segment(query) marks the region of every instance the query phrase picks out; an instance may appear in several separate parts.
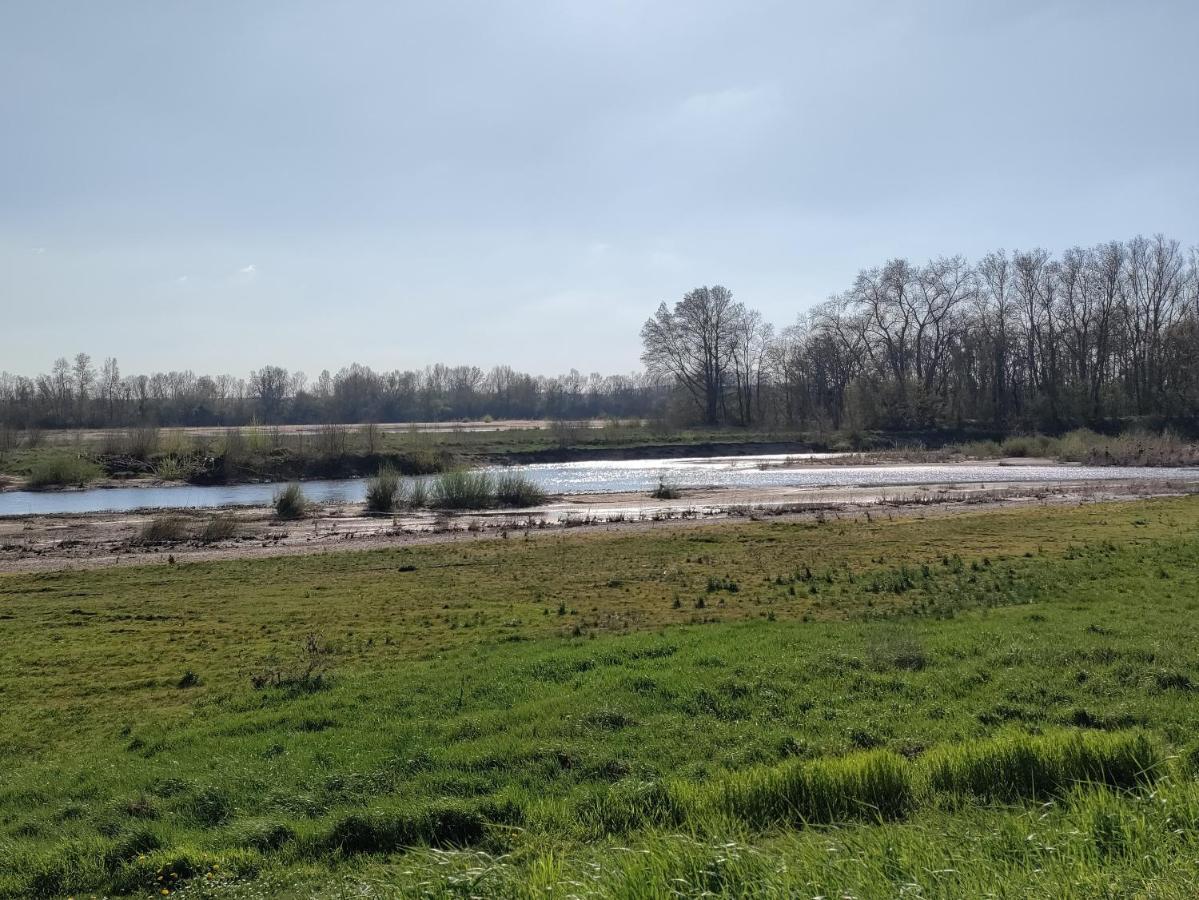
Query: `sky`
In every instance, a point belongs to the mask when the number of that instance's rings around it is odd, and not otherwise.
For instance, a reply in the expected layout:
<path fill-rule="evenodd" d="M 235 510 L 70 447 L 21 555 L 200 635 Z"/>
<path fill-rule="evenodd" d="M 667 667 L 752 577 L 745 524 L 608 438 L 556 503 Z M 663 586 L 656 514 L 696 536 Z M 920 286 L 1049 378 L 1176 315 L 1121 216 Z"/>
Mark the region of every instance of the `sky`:
<path fill-rule="evenodd" d="M 267 363 L 315 374 L 357 362 L 387 371 L 431 364 L 509 365 L 535 373 L 631 371 L 639 366 L 639 327 L 661 302 L 674 302 L 695 285 L 721 283 L 780 327 L 851 283 L 859 270 L 901 255 L 913 259 L 1039 246 L 1053 250 L 1161 231 L 1189 246 L 1199 242 L 1199 4 L 1193 1 L 770 2 L 766 0 L 559 0 L 235 2 L 1 0 L 0 5 L 0 371 L 45 372 L 59 355 L 116 356 L 126 373 L 178 369 L 242 375 Z"/>

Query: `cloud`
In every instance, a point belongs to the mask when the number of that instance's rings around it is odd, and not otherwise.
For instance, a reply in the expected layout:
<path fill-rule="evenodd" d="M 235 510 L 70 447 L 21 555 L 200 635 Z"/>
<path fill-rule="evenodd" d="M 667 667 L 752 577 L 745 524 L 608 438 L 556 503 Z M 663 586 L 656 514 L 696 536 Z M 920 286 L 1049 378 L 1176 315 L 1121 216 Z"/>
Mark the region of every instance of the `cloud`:
<path fill-rule="evenodd" d="M 750 89 L 731 88 L 710 92 L 692 94 L 679 104 L 674 115 L 677 119 L 699 125 L 764 123 L 777 117 L 784 109 L 781 92 L 776 84 L 764 84 Z"/>
<path fill-rule="evenodd" d="M 252 275 L 257 272 L 257 268 L 256 264 L 251 263 L 238 270 L 239 274 L 248 275 Z"/>

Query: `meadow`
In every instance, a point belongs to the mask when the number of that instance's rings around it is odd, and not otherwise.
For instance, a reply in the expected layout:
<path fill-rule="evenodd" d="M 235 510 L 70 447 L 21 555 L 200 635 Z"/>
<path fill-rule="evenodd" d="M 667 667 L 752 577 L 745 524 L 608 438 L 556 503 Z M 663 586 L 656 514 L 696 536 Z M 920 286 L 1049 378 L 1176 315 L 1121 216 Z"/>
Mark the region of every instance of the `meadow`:
<path fill-rule="evenodd" d="M 1190 896 L 1199 875 L 1199 656 L 1199 501 L 1187 498 L 859 521 L 757 522 L 586 534 L 513 533 L 503 540 L 265 559 L 0 577 L 0 896 L 174 895 L 187 897 L 358 896 L 666 897 L 671 896 Z"/>

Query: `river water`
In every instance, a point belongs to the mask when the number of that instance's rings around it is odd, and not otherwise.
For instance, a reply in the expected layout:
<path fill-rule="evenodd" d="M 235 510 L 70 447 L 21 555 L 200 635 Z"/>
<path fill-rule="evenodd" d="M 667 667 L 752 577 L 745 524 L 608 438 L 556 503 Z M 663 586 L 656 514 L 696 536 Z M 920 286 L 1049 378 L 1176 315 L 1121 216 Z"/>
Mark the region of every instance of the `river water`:
<path fill-rule="evenodd" d="M 1071 481 L 1199 481 L 1198 468 L 1091 467 L 1068 465 L 1002 465 L 997 463 L 878 465 L 819 464 L 835 454 L 812 454 L 804 457 L 812 462 L 795 468 L 782 465 L 788 457 L 772 455 L 709 458 L 551 463 L 488 469 L 522 473 L 550 494 L 612 493 L 651 490 L 660 482 L 681 487 L 725 487 L 769 489 L 775 487 L 834 488 L 912 486 L 941 484 L 1044 483 Z M 235 505 L 268 505 L 280 484 L 238 484 L 210 486 L 176 485 L 152 487 L 128 487 L 46 492 L 14 491 L 0 493 L 0 516 L 98 512 L 122 512 L 145 508 L 206 508 Z M 365 497 L 365 479 L 308 481 L 302 485 L 308 499 L 318 502 L 359 502 Z"/>

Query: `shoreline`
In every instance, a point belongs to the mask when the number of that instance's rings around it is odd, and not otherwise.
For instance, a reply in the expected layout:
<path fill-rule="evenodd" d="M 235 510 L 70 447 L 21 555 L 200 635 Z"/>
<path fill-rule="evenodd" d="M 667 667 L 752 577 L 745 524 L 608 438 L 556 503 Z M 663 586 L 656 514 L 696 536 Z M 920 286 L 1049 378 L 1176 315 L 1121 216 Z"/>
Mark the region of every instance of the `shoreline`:
<path fill-rule="evenodd" d="M 389 515 L 365 514 L 361 504 L 334 503 L 315 506 L 312 516 L 287 522 L 275 520 L 268 506 L 141 510 L 128 513 L 38 514 L 0 518 L 0 575 L 123 566 L 185 563 L 368 550 L 467 540 L 522 540 L 571 531 L 590 534 L 763 520 L 793 523 L 866 521 L 875 516 L 914 517 L 1039 505 L 1075 505 L 1199 494 L 1199 471 L 1195 482 L 1143 481 L 958 484 L 856 488 L 687 489 L 677 501 L 655 501 L 643 493 L 566 495 L 531 509 L 463 512 L 418 511 Z M 232 520 L 237 536 L 207 543 L 192 537 L 167 542 L 145 543 L 140 535 L 156 520 L 174 519 L 183 531 L 199 528 L 217 517 Z"/>

